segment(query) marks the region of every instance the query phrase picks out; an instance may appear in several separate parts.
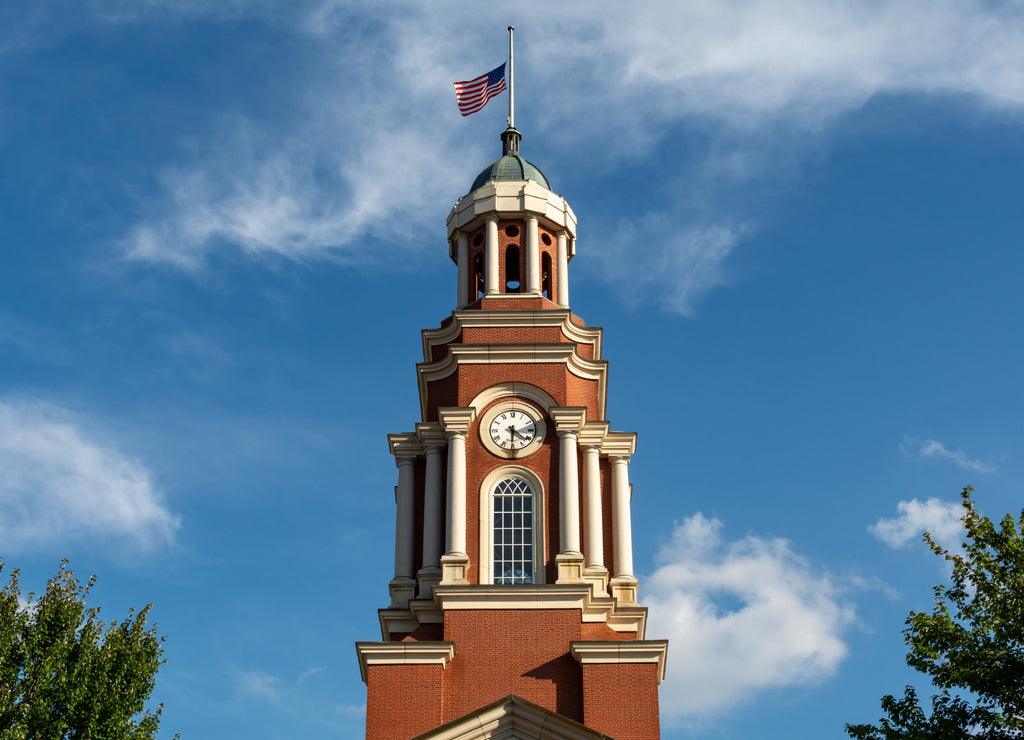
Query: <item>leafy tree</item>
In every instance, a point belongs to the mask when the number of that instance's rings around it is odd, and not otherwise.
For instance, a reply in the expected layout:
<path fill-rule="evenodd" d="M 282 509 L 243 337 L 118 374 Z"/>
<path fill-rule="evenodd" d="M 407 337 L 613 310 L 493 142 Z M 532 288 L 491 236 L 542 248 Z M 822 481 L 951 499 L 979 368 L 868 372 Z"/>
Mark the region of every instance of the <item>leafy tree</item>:
<path fill-rule="evenodd" d="M 907 664 L 928 676 L 938 692 L 932 698 L 930 714 L 921 707 L 913 687 L 907 686 L 902 700 L 887 695 L 881 702 L 886 716 L 877 724 L 846 725 L 847 734 L 859 740 L 948 740 L 970 738 L 1005 740 L 1024 737 L 1024 530 L 1024 509 L 1017 521 L 1009 514 L 997 525 L 976 511 L 972 497 L 973 489 L 969 486 L 962 491 L 964 538 L 962 552 L 952 552 L 940 546 L 929 532 L 923 536 L 932 551 L 951 565 L 951 584 L 935 586 L 935 605 L 931 612 L 910 612 L 904 633 L 908 647 Z"/>
<path fill-rule="evenodd" d="M 17 570 L 13 571 L 6 585 L 0 591 L 0 740 L 147 740 L 157 735 L 162 705 L 150 711 L 144 706 L 153 689 L 156 673 L 163 661 L 162 637 L 157 636 L 155 627 L 146 629 L 151 605 L 107 625 L 99 619 L 99 608 L 86 608 L 85 599 L 96 578 L 92 577 L 83 587 L 64 559 L 42 596 L 22 599 Z"/>

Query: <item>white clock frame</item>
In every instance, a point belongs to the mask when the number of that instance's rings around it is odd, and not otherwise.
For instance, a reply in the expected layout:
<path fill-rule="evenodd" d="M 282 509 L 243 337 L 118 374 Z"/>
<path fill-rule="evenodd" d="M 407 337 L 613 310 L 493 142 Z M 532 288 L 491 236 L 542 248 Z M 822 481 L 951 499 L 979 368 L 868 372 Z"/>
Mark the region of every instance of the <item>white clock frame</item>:
<path fill-rule="evenodd" d="M 547 429 L 543 413 L 532 404 L 519 400 L 510 399 L 495 404 L 482 415 L 479 426 L 479 436 L 486 449 L 493 454 L 504 459 L 517 459 L 525 457 L 537 451 L 541 446 L 546 436 Z M 490 427 L 496 417 L 502 413 L 514 410 L 525 413 L 534 421 L 536 432 L 533 440 L 522 448 L 517 450 L 503 448 L 494 442 L 490 435 Z"/>

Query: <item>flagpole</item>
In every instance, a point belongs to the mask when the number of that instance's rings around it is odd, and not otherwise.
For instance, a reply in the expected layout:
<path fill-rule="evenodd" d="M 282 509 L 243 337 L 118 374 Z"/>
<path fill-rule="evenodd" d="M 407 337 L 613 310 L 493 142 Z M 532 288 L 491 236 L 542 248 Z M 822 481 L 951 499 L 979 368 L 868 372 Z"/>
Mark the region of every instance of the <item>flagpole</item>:
<path fill-rule="evenodd" d="M 509 25 L 508 30 L 509 34 L 508 69 L 509 114 L 508 117 L 508 124 L 509 128 L 515 128 L 514 123 L 514 88 L 513 84 L 514 80 L 513 49 L 513 38 L 514 26 Z"/>

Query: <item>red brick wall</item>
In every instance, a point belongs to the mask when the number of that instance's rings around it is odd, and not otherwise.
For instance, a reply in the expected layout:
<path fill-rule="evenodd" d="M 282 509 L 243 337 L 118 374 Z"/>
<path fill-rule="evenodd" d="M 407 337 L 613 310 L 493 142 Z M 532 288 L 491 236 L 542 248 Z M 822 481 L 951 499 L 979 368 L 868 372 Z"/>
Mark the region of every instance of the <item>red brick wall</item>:
<path fill-rule="evenodd" d="M 514 694 L 577 721 L 583 721 L 583 700 L 580 664 L 570 655 L 570 642 L 580 639 L 581 613 L 577 610 L 461 610 L 445 612 L 445 639 L 456 642 L 456 655 L 444 673 L 444 721 L 449 721 L 510 694 Z"/>
<path fill-rule="evenodd" d="M 443 667 L 439 665 L 372 665 L 368 667 L 367 685 L 366 740 L 396 740 L 413 737 L 443 723 L 442 686 Z"/>
<path fill-rule="evenodd" d="M 660 736 L 657 684 L 657 665 L 652 663 L 636 664 L 588 664 L 582 666 L 584 709 L 584 725 L 620 740 L 657 740 Z"/>

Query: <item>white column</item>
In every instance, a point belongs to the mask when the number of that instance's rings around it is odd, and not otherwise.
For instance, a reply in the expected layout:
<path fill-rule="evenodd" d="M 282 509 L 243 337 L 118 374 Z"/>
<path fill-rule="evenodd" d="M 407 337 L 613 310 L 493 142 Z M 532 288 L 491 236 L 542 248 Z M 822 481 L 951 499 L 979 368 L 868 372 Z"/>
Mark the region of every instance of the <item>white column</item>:
<path fill-rule="evenodd" d="M 613 527 L 614 577 L 633 576 L 633 566 L 631 532 L 630 499 L 630 488 L 628 474 L 629 456 L 614 456 L 610 458 L 612 469 Z"/>
<path fill-rule="evenodd" d="M 427 443 L 426 448 L 425 491 L 423 534 L 423 569 L 439 570 L 442 541 L 442 463 L 441 456 L 444 449 L 444 443 Z"/>
<path fill-rule="evenodd" d="M 448 432 L 448 460 L 447 505 L 448 515 L 446 545 L 447 555 L 466 555 L 466 471 L 465 448 L 467 433 L 461 430 Z"/>
<path fill-rule="evenodd" d="M 573 430 L 559 429 L 558 434 L 560 442 L 560 479 L 559 483 L 560 499 L 560 553 L 580 554 L 579 484 L 577 456 L 577 432 Z"/>
<path fill-rule="evenodd" d="M 557 236 L 557 304 L 563 307 L 569 307 L 568 268 L 568 255 L 567 236 L 564 231 Z"/>
<path fill-rule="evenodd" d="M 538 227 L 538 220 L 536 216 L 528 216 L 526 220 L 526 258 L 527 280 L 526 292 L 530 294 L 541 294 L 541 282 L 540 278 L 541 270 L 539 250 Z"/>
<path fill-rule="evenodd" d="M 487 218 L 486 225 L 485 260 L 485 273 L 486 295 L 490 296 L 499 293 L 499 260 L 498 237 L 497 218 L 493 216 Z"/>
<path fill-rule="evenodd" d="M 586 542 L 585 548 L 586 562 L 587 567 L 604 567 L 603 527 L 600 468 L 600 448 L 599 444 L 583 446 L 584 468 L 584 503 Z"/>
<path fill-rule="evenodd" d="M 415 494 L 415 456 L 402 456 L 395 459 L 399 472 L 396 498 L 397 510 L 396 517 L 395 570 L 394 574 L 396 579 L 413 579 L 414 502 Z"/>
<path fill-rule="evenodd" d="M 469 304 L 470 270 L 468 251 L 468 239 L 467 235 L 459 232 L 457 240 L 457 278 L 458 282 L 457 291 L 457 307 L 462 308 Z"/>

